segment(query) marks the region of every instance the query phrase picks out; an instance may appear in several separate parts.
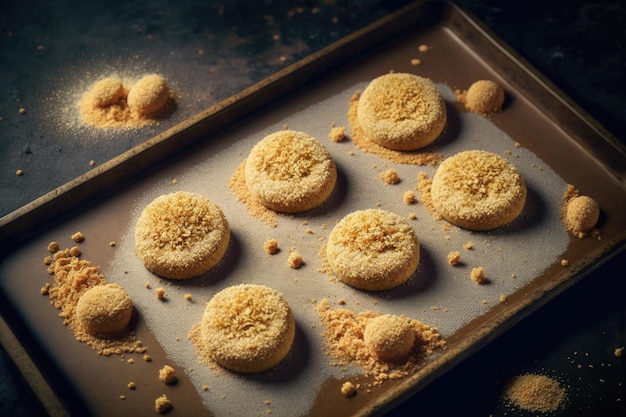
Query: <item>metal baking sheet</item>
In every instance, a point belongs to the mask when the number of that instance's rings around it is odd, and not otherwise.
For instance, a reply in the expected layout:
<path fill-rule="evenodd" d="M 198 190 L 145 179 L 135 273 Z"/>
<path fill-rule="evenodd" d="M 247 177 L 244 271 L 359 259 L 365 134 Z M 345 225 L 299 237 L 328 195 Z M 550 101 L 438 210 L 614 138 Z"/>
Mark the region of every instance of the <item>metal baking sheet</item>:
<path fill-rule="evenodd" d="M 51 414 L 102 415 L 137 415 L 153 411 L 155 398 L 166 393 L 174 405 L 170 415 L 230 415 L 274 413 L 278 415 L 380 415 L 420 389 L 579 280 L 623 247 L 626 240 L 624 149 L 578 107 L 462 10 L 443 1 L 414 4 L 274 79 L 188 121 L 103 165 L 100 170 L 80 178 L 2 221 L 2 242 L 15 242 L 0 264 L 0 283 L 4 317 L 60 401 L 50 401 Z M 326 139 L 331 123 L 347 127 L 348 98 L 375 77 L 390 71 L 415 73 L 432 79 L 445 97 L 449 116 L 445 133 L 434 146 L 444 157 L 464 149 L 487 149 L 511 159 L 529 182 L 529 201 L 520 219 L 508 227 L 484 234 L 443 227 L 421 205 L 407 206 L 402 203 L 402 192 L 415 188 L 418 171 L 432 176 L 437 166 L 400 165 L 357 149 L 350 140 L 335 144 Z M 198 361 L 186 336 L 191 324 L 200 320 L 204 304 L 218 289 L 243 282 L 262 283 L 281 290 L 294 309 L 298 328 L 296 342 L 285 362 L 269 373 L 242 378 L 226 373 L 216 375 Z M 338 390 L 343 381 L 358 378 L 359 368 L 336 369 L 322 349 L 321 327 L 313 307 L 324 297 L 334 305 L 343 297 L 349 310 L 402 313 L 440 328 L 448 347 L 432 356 L 416 374 L 346 398 Z M 74 246 L 69 236 L 78 230 L 88 237 L 80 246 L 84 258 L 99 266 L 108 281 L 123 284 L 133 297 L 139 316 L 134 330 L 147 347 L 153 362 L 101 356 L 76 341 L 39 290 L 49 278 L 42 263 L 48 241 L 58 241 L 62 247 Z M 268 227 L 250 215 L 228 188 L 228 180 L 256 140 L 285 126 L 314 135 L 326 145 L 339 166 L 340 182 L 329 202 L 307 214 L 278 217 L 278 227 Z M 133 252 L 132 230 L 139 212 L 153 197 L 175 190 L 197 191 L 219 203 L 229 220 L 234 238 L 225 260 L 215 270 L 185 283 L 161 280 L 170 301 L 164 305 L 144 286 L 147 279 L 156 287 L 158 279 L 143 269 Z M 320 273 L 317 252 L 335 222 L 352 210 L 378 206 L 405 215 L 416 213 L 413 223 L 424 249 L 420 266 L 407 285 L 385 293 L 359 292 Z M 597 200 L 601 208 L 601 239 L 572 237 L 564 230 L 557 216 L 566 184 L 572 184 Z M 502 84 L 508 96 L 503 111 L 487 118 L 465 111 L 455 99 L 454 89 L 467 87 L 477 79 L 492 79 Z M 344 58 L 347 48 L 390 26 L 398 26 L 395 36 L 335 70 L 284 96 L 288 86 L 296 86 L 298 71 L 315 72 L 316 63 Z M 165 386 L 156 378 L 162 364 L 176 366 L 180 380 L 175 386 Z M 471 266 L 485 266 L 492 283 L 479 287 L 468 278 Z M 285 255 L 291 246 L 303 253 L 305 266 L 297 271 L 287 268 Z M 262 251 L 263 240 L 276 237 L 284 251 L 272 258 Z M 397 169 L 402 183 L 385 186 L 377 175 L 387 168 Z M 449 250 L 461 250 L 466 266 L 458 268 L 447 267 L 445 257 Z M 283 98 L 260 109 L 267 99 L 255 100 L 255 94 L 270 90 Z M 463 253 L 463 243 L 473 241 L 474 250 Z M 132 380 L 139 388 L 131 393 L 126 386 Z M 184 293 L 193 293 L 194 304 L 183 299 Z M 417 50 L 422 44 L 432 47 L 426 54 Z M 152 168 L 140 176 L 136 166 Z M 423 62 L 418 67 L 410 62 L 416 57 Z M 120 187 L 117 181 L 130 175 Z"/>

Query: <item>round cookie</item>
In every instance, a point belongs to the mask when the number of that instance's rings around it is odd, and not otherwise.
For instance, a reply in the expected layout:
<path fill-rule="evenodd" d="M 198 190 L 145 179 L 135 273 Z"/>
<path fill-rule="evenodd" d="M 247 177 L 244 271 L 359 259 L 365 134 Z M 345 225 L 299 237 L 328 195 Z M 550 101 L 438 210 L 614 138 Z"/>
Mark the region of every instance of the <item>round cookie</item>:
<path fill-rule="evenodd" d="M 167 102 L 170 95 L 170 91 L 166 81 L 163 77 L 157 74 L 151 74 L 145 76 L 132 86 L 128 93 L 127 102 L 129 108 L 133 111 L 143 115 L 154 113 L 161 109 Z"/>
<path fill-rule="evenodd" d="M 288 354 L 295 335 L 295 322 L 292 310 L 279 292 L 264 285 L 242 284 L 236 286 L 228 287 L 217 293 L 208 303 L 201 322 L 201 337 L 205 347 L 212 359 L 225 368 L 242 373 L 253 373 L 265 371 L 277 365 Z"/>
<path fill-rule="evenodd" d="M 446 121 L 446 106 L 441 94 L 429 79 L 412 74 L 404 73 L 391 73 L 377 77 L 371 81 L 360 96 L 358 101 L 357 112 L 358 123 L 367 137 L 374 142 L 386 148 L 399 151 L 407 151 L 419 149 L 432 143 L 443 131 Z"/>
<path fill-rule="evenodd" d="M 115 284 L 104 284 L 97 285 L 89 289 L 80 297 L 76 306 L 76 316 L 83 329 L 92 334 L 98 334 L 113 335 L 123 332 L 126 328 L 131 318 L 133 305 L 130 297 L 123 287 Z"/>
<path fill-rule="evenodd" d="M 478 150 L 470 150 L 461 152 L 444 160 L 440 165 L 432 180 L 431 195 L 432 203 L 436 211 L 445 219 L 453 224 L 466 229 L 479 231 L 493 229 L 507 224 L 514 220 L 523 210 L 527 194 L 525 181 L 517 169 L 505 159 L 494 153 Z"/>
<path fill-rule="evenodd" d="M 307 211 L 322 204 L 332 193 L 337 179 L 337 172 L 335 164 L 330 154 L 319 141 L 305 133 L 289 130 L 282 130 L 266 136 L 253 147 L 246 161 L 244 173 L 247 188 L 252 196 L 264 206 L 277 212 L 292 213 Z"/>
<path fill-rule="evenodd" d="M 582 195 L 573 198 L 568 202 L 566 212 L 566 224 L 570 230 L 576 233 L 587 232 L 594 228 L 599 219 L 600 211 L 598 204 L 592 197 Z"/>
<path fill-rule="evenodd" d="M 333 229 L 329 236 L 326 251 L 328 261 L 332 269 L 341 280 L 354 287 L 365 290 L 377 291 L 390 289 L 398 286 L 407 281 L 419 265 L 420 253 L 419 239 L 413 228 L 401 217 L 393 213 L 378 209 L 368 209 L 353 212 L 344 217 Z"/>
<path fill-rule="evenodd" d="M 182 191 L 159 196 L 145 207 L 138 220 L 135 230 L 135 241 L 137 253 L 146 268 L 159 276 L 175 279 L 186 279 L 206 272 L 218 263 L 226 252 L 230 239 L 229 225 L 221 209 L 207 198 L 194 193 Z"/>
<path fill-rule="evenodd" d="M 377 358 L 383 361 L 398 361 L 404 359 L 409 354 L 413 347 L 415 340 L 415 332 L 407 317 L 386 314 L 377 317 L 367 324 L 364 333 L 364 342 L 370 349 Z"/>

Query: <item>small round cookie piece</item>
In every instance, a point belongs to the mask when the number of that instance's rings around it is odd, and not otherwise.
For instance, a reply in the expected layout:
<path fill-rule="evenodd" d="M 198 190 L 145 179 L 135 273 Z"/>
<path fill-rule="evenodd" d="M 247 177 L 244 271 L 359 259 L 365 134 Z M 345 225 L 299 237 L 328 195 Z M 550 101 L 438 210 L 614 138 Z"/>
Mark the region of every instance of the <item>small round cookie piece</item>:
<path fill-rule="evenodd" d="M 122 333 L 127 327 L 132 315 L 133 305 L 130 297 L 123 287 L 115 284 L 104 284 L 97 285 L 89 289 L 80 297 L 76 306 L 76 316 L 83 329 L 92 334 L 113 335 Z"/>
<path fill-rule="evenodd" d="M 415 332 L 407 317 L 386 314 L 377 317 L 367 324 L 364 333 L 364 341 L 374 355 L 379 359 L 383 361 L 392 362 L 403 360 L 410 352 L 413 347 L 415 340 Z"/>
<path fill-rule="evenodd" d="M 409 151 L 425 147 L 437 139 L 443 130 L 446 123 L 446 108 L 444 100 L 435 86 L 429 79 L 412 74 L 404 73 L 390 73 L 378 77 L 371 81 L 360 96 L 358 101 L 357 112 L 358 123 L 367 137 L 374 142 L 386 148 L 399 151 Z"/>
<path fill-rule="evenodd" d="M 471 150 L 461 152 L 444 160 L 440 165 L 432 180 L 431 193 L 432 203 L 435 209 L 444 219 L 457 226 L 471 230 L 480 231 L 488 230 L 503 226 L 517 218 L 524 208 L 527 192 L 525 181 L 515 166 L 497 154 L 480 150 Z"/>
<path fill-rule="evenodd" d="M 202 341 L 211 358 L 225 368 L 242 373 L 255 373 L 267 370 L 277 365 L 289 353 L 295 334 L 295 320 L 291 309 L 280 292 L 263 285 L 242 284 L 226 288 L 216 294 L 208 303 L 201 322 L 201 335 Z"/>
<path fill-rule="evenodd" d="M 500 111 L 505 99 L 504 91 L 500 85 L 493 81 L 489 80 L 480 80 L 473 83 L 467 91 L 465 98 L 465 105 L 467 109 L 475 113 L 486 114 Z"/>
<path fill-rule="evenodd" d="M 148 115 L 156 112 L 164 107 L 168 100 L 170 95 L 170 90 L 166 81 L 161 75 L 155 74 L 150 74 L 143 77 L 130 88 L 127 99 L 127 103 L 131 111 L 144 115 Z"/>
<path fill-rule="evenodd" d="M 567 203 L 566 218 L 566 224 L 571 231 L 575 233 L 582 233 L 587 232 L 594 228 L 598 221 L 600 212 L 597 202 L 591 197 L 582 195 L 573 198 Z"/>
<path fill-rule="evenodd" d="M 91 102 L 94 107 L 99 107 L 101 108 L 113 105 L 119 102 L 125 95 L 125 91 L 121 80 L 117 77 L 107 77 L 96 82 L 89 91 Z"/>
<path fill-rule="evenodd" d="M 335 274 L 344 282 L 358 289 L 373 291 L 392 289 L 406 282 L 417 268 L 420 258 L 420 249 L 418 237 L 413 228 L 401 217 L 393 213 L 379 209 L 367 209 L 353 212 L 347 215 L 334 227 L 329 236 L 326 251 L 328 261 Z"/>
<path fill-rule="evenodd" d="M 226 218 L 219 206 L 203 196 L 185 191 L 180 191 L 157 197 L 145 207 L 137 222 L 135 230 L 135 243 L 137 252 L 142 262 L 147 269 L 162 277 L 176 279 L 186 279 L 202 274 L 216 265 L 225 254 L 230 240 L 230 229 Z"/>
<path fill-rule="evenodd" d="M 247 187 L 251 195 L 264 206 L 277 212 L 294 213 L 310 210 L 320 205 L 332 194 L 337 178 L 337 172 L 335 164 L 329 152 L 318 140 L 305 133 L 291 130 L 282 130 L 266 136 L 253 147 L 246 161 L 244 173 Z"/>

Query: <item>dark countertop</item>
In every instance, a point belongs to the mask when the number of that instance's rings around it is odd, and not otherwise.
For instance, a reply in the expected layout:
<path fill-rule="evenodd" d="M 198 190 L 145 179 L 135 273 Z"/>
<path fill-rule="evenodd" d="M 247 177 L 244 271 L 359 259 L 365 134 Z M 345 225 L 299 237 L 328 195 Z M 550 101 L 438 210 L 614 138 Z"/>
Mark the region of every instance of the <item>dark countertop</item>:
<path fill-rule="evenodd" d="M 598 416 L 626 416 L 626 361 L 613 355 L 615 347 L 626 346 L 626 285 L 622 271 L 626 253 L 622 252 L 571 288 L 394 410 L 389 415 L 449 416 L 532 415 L 508 411 L 499 399 L 501 386 L 514 374 L 542 372 L 556 376 L 568 385 L 570 404 L 557 415 Z M 566 6 L 555 0 L 515 2 L 459 0 L 459 3 L 471 11 L 505 42 L 529 61 L 623 143 L 626 139 L 626 5 L 621 1 L 569 1 Z M 0 155 L 14 154 L 24 162 L 35 164 L 38 151 L 48 139 L 39 127 L 24 126 L 18 115 L 8 114 L 30 99 L 20 87 L 32 77 L 33 67 L 18 71 L 5 60 L 18 50 L 55 43 L 45 36 L 63 29 L 68 15 L 54 11 L 80 9 L 79 2 L 66 2 L 59 8 L 38 9 L 36 1 L 9 1 L 0 5 L 0 56 L 0 115 L 4 119 L 0 128 Z M 0 414 L 14 417 L 42 415 L 42 410 L 5 353 L 0 348 Z M 111 16 L 104 14 L 89 18 L 79 32 L 93 35 L 92 24 L 110 24 L 123 13 L 134 24 L 125 28 L 138 36 L 159 31 L 159 13 L 152 13 L 153 20 L 147 21 L 128 15 L 136 9 L 126 5 L 114 13 L 112 5 Z M 343 11 L 355 27 L 367 16 L 381 16 L 403 2 L 370 1 L 343 7 L 337 2 L 319 2 L 334 5 Z M 246 19 L 258 20 L 253 14 L 276 6 L 286 12 L 300 5 L 310 8 L 314 2 L 277 2 L 267 1 L 252 8 L 233 8 L 230 25 L 239 24 Z M 10 194 L 10 182 L 2 182 L 0 186 L 5 200 L 9 194 L 16 196 L 14 204 L 2 203 L 2 215 L 57 185 Z M 247 78 L 231 80 L 230 89 L 256 80 L 275 68 L 251 65 Z M 312 22 L 304 29 L 326 42 L 351 31 L 350 23 L 334 33 L 319 30 Z M 197 97 L 200 106 L 228 95 L 227 87 L 222 91 L 213 91 L 211 97 Z M 9 135 L 26 135 L 26 143 L 16 147 L 10 140 Z M 308 51 L 304 48 L 289 51 L 294 59 Z M 49 151 L 48 159 L 60 158 L 58 149 Z M 67 175 L 76 176 L 83 168 L 72 168 Z M 16 21 L 29 24 L 16 32 Z M 128 138 L 127 145 L 131 146 L 142 138 Z M 23 38 L 25 32 L 33 32 L 34 39 Z M 110 29 L 101 36 L 116 35 L 115 30 Z M 62 54 L 59 45 L 49 55 Z M 148 7 L 154 2 L 146 2 L 141 7 Z M 232 6 L 239 2 L 221 2 Z M 37 65 L 36 57 L 29 65 Z M 15 172 L 15 165 L 7 167 Z"/>

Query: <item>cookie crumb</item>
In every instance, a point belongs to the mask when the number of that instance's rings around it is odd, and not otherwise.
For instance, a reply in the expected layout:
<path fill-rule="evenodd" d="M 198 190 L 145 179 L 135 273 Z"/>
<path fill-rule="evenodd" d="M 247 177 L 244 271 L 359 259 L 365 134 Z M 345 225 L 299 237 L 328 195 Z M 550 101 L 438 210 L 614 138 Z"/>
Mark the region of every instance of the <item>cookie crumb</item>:
<path fill-rule="evenodd" d="M 165 383 L 166 384 L 172 384 L 176 382 L 177 380 L 175 369 L 168 365 L 164 365 L 164 367 L 163 368 L 159 370 L 159 380 Z"/>
<path fill-rule="evenodd" d="M 382 172 L 379 177 L 388 185 L 396 184 L 400 182 L 400 178 L 397 172 L 393 169 L 389 169 L 389 170 Z"/>
<path fill-rule="evenodd" d="M 478 284 L 483 284 L 487 282 L 487 279 L 484 272 L 484 267 L 476 267 L 471 270 L 470 276 L 472 280 L 473 281 Z"/>
<path fill-rule="evenodd" d="M 336 143 L 340 142 L 344 140 L 346 136 L 345 133 L 345 127 L 342 127 L 332 126 L 330 132 L 328 136 L 330 140 Z"/>
<path fill-rule="evenodd" d="M 290 268 L 296 269 L 300 268 L 303 264 L 303 259 L 300 253 L 294 250 L 292 250 L 289 255 L 289 257 L 287 263 Z"/>
<path fill-rule="evenodd" d="M 460 264 L 461 263 L 461 259 L 460 252 L 458 251 L 450 251 L 447 257 L 448 263 L 452 266 L 456 266 Z"/>
<path fill-rule="evenodd" d="M 79 242 L 83 242 L 85 238 L 85 237 L 80 231 L 71 235 L 71 239 L 76 242 L 79 243 Z"/>
<path fill-rule="evenodd" d="M 349 397 L 350 397 L 356 394 L 356 389 L 355 385 L 351 382 L 349 381 L 345 381 L 347 382 L 344 382 L 341 388 L 341 391 L 344 396 Z"/>
<path fill-rule="evenodd" d="M 268 239 L 270 240 L 265 241 L 263 248 L 267 254 L 272 255 L 276 254 L 279 250 L 279 248 L 277 240 L 273 239 Z"/>
<path fill-rule="evenodd" d="M 619 347 L 615 349 L 614 352 L 615 357 L 620 358 L 623 356 L 623 347 Z"/>
<path fill-rule="evenodd" d="M 406 191 L 405 191 L 403 195 L 403 201 L 405 205 L 410 205 L 415 204 L 417 200 L 414 192 L 410 190 Z"/>
<path fill-rule="evenodd" d="M 156 291 L 157 299 L 162 301 L 163 300 L 165 299 L 165 294 L 166 294 L 165 290 L 161 287 L 160 287 L 156 289 Z"/>
<path fill-rule="evenodd" d="M 162 414 L 168 411 L 172 408 L 172 404 L 165 394 L 164 394 L 160 397 L 158 397 L 155 401 L 155 411 L 160 414 Z"/>

